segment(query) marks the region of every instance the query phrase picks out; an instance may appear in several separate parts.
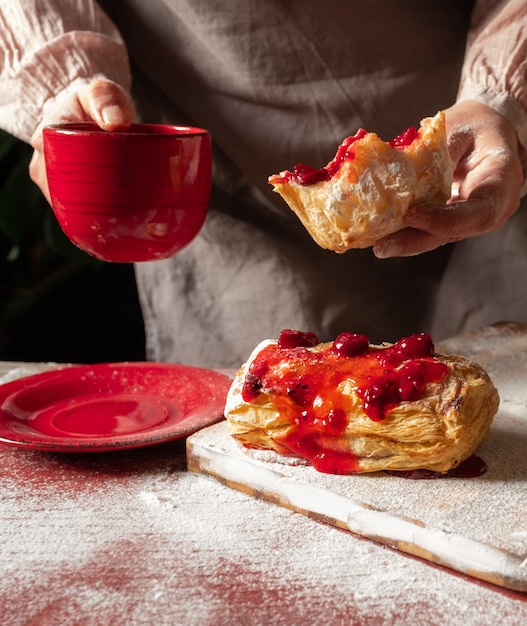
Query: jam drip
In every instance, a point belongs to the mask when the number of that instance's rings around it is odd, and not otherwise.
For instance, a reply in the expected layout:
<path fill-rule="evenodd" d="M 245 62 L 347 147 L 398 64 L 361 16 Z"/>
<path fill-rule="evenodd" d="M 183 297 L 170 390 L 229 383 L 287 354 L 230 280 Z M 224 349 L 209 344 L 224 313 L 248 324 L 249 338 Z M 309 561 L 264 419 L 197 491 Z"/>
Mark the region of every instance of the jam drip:
<path fill-rule="evenodd" d="M 306 186 L 329 180 L 336 174 L 345 160 L 353 160 L 355 157 L 354 146 L 355 142 L 363 138 L 368 134 L 366 130 L 360 128 L 355 135 L 347 137 L 340 145 L 333 160 L 326 166 L 321 168 L 316 168 L 302 163 L 295 165 L 292 172 L 288 171 L 284 172 L 283 175 L 275 180 L 281 183 L 290 182 L 292 181 L 300 185 Z M 404 149 L 410 145 L 419 135 L 418 131 L 415 127 L 411 127 L 389 142 L 390 146 L 395 149 Z"/>
<path fill-rule="evenodd" d="M 359 129 L 355 135 L 346 138 L 339 147 L 334 158 L 327 166 L 320 168 L 315 168 L 305 164 L 296 164 L 292 172 L 286 171 L 280 179 L 281 183 L 293 181 L 301 185 L 310 185 L 329 180 L 339 169 L 344 160 L 354 160 L 353 144 L 357 141 L 365 137 L 368 133 L 363 129 Z"/>
<path fill-rule="evenodd" d="M 262 393 L 270 393 L 278 411 L 293 427 L 282 443 L 296 454 L 309 459 L 318 470 L 333 473 L 349 473 L 358 469 L 357 460 L 348 453 L 328 451 L 327 438 L 345 432 L 350 399 L 338 389 L 342 381 L 350 381 L 362 402 L 365 414 L 374 421 L 382 421 L 390 410 L 405 401 L 415 401 L 422 397 L 428 383 L 439 382 L 448 374 L 448 367 L 434 358 L 434 347 L 431 338 L 425 334 L 416 334 L 402 339 L 392 346 L 380 348 L 371 347 L 366 336 L 353 333 L 343 333 L 331 344 L 317 349 L 318 339 L 311 333 L 287 330 L 281 332 L 278 343 L 265 347 L 251 363 L 242 388 L 243 401 L 252 402 Z"/>
<path fill-rule="evenodd" d="M 385 470 L 385 473 L 408 479 L 417 480 L 442 478 L 446 477 L 459 478 L 475 478 L 481 476 L 486 472 L 487 468 L 485 461 L 479 456 L 473 455 L 445 474 L 437 472 L 422 469 L 405 471 Z"/>

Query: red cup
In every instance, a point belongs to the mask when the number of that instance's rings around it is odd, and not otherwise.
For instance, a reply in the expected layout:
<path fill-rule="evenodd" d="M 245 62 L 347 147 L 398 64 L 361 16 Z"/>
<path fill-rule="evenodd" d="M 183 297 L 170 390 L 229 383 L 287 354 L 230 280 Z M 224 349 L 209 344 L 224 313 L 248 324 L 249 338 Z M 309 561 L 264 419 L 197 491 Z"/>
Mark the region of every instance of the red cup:
<path fill-rule="evenodd" d="M 93 123 L 67 123 L 44 128 L 44 151 L 51 204 L 60 226 L 71 241 L 92 256 L 110 262 L 137 262 L 163 259 L 171 256 L 191 242 L 201 229 L 207 213 L 211 186 L 211 141 L 209 133 L 202 128 L 150 124 L 134 124 L 126 129 L 106 132 Z"/>

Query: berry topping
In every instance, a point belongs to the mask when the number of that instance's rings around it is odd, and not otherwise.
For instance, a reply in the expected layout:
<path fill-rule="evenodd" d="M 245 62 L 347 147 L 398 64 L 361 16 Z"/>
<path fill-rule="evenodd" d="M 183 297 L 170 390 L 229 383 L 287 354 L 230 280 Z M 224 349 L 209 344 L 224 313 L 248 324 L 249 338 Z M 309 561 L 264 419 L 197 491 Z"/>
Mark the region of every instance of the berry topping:
<path fill-rule="evenodd" d="M 363 400 L 364 410 L 373 421 L 383 421 L 386 411 L 396 405 L 401 401 L 401 394 L 396 376 L 390 372 L 379 378 L 372 383 L 367 387 L 358 390 Z"/>
<path fill-rule="evenodd" d="M 357 470 L 357 459 L 351 454 L 328 449 L 322 442 L 326 436 L 342 434 L 348 425 L 349 397 L 341 383 L 351 381 L 354 391 L 362 402 L 364 412 L 372 421 L 381 422 L 389 412 L 401 403 L 419 400 L 426 392 L 427 385 L 441 382 L 449 373 L 448 366 L 434 357 L 434 346 L 429 334 L 416 334 L 403 338 L 394 344 L 381 347 L 370 346 L 367 336 L 350 332 L 341 333 L 333 343 L 320 344 L 316 350 L 307 349 L 319 344 L 316 334 L 288 329 L 281 331 L 278 344 L 272 343 L 264 347 L 251 364 L 243 385 L 242 396 L 247 403 L 255 400 L 261 393 L 269 394 L 278 412 L 290 426 L 281 439 L 281 443 L 292 452 L 310 460 L 318 470 L 333 473 L 348 473 Z"/>
<path fill-rule="evenodd" d="M 418 132 L 415 127 L 410 127 L 405 131 L 391 141 L 389 143 L 392 148 L 402 149 L 410 145 L 418 136 Z"/>
<path fill-rule="evenodd" d="M 395 371 L 386 371 L 379 376 L 373 377 L 369 385 L 356 391 L 363 400 L 365 413 L 374 421 L 382 421 L 388 411 L 402 402 L 419 400 L 422 396 L 427 383 L 440 382 L 448 373 L 448 369 L 445 364 L 431 360 L 417 359 L 408 362 Z"/>
<path fill-rule="evenodd" d="M 245 378 L 241 393 L 242 397 L 245 402 L 251 402 L 258 396 L 260 392 L 262 387 L 262 383 L 261 378 L 257 376 L 251 372 L 248 372 L 245 377 Z"/>
<path fill-rule="evenodd" d="M 274 176 L 269 179 L 274 184 L 279 182 L 284 183 L 292 181 L 300 185 L 310 185 L 329 180 L 334 175 L 338 172 L 344 160 L 352 160 L 355 158 L 353 144 L 357 141 L 365 137 L 368 133 L 363 129 L 359 129 L 354 136 L 350 136 L 345 139 L 338 148 L 334 158 L 327 166 L 320 168 L 316 168 L 302 163 L 295 165 L 292 172 L 288 171 L 283 172 L 281 176 Z"/>
<path fill-rule="evenodd" d="M 263 385 L 262 380 L 268 372 L 269 366 L 265 361 L 253 361 L 250 366 L 245 378 L 242 390 L 242 397 L 245 402 L 252 402 L 261 392 Z"/>
<path fill-rule="evenodd" d="M 314 168 L 308 165 L 302 164 L 297 164 L 293 170 L 293 177 L 296 182 L 301 185 L 311 185 L 329 179 L 330 175 L 326 168 Z"/>
<path fill-rule="evenodd" d="M 318 337 L 313 333 L 289 329 L 285 329 L 279 334 L 278 345 L 281 348 L 312 347 L 319 343 Z"/>
<path fill-rule="evenodd" d="M 424 332 L 420 334 L 414 334 L 399 340 L 395 345 L 397 354 L 402 358 L 426 358 L 434 356 L 434 345 L 430 336 Z"/>
<path fill-rule="evenodd" d="M 362 334 L 358 334 L 350 332 L 345 332 L 340 334 L 339 334 L 333 343 L 332 347 L 332 351 L 339 356 L 348 357 L 357 356 L 361 354 L 365 354 L 369 348 L 369 338 Z"/>

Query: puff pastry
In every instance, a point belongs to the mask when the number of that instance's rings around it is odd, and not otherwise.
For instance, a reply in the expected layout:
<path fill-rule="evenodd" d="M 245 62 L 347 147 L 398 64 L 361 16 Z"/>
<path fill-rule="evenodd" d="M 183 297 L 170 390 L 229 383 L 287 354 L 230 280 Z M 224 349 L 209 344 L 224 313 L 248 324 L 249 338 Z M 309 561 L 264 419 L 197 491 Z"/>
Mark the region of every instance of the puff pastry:
<path fill-rule="evenodd" d="M 284 330 L 278 341 L 266 340 L 256 347 L 248 360 L 238 371 L 228 394 L 225 411 L 229 433 L 247 448 L 273 450 L 280 454 L 307 459 L 318 471 L 342 474 L 388 470 L 410 471 L 420 469 L 446 473 L 471 456 L 486 437 L 499 404 L 499 395 L 487 373 L 477 364 L 461 356 L 436 354 L 430 336 L 423 334 L 406 337 L 393 344 L 371 345 L 365 336 L 343 332 L 334 342 L 320 343 L 313 334 Z"/>
<path fill-rule="evenodd" d="M 444 203 L 451 197 L 452 165 L 447 146 L 444 112 L 440 111 L 433 117 L 423 119 L 418 130 L 411 128 L 390 142 L 384 142 L 374 133 L 359 130 L 355 136 L 345 139 L 331 162 L 320 170 L 299 163 L 292 172 L 286 171 L 270 176 L 268 181 L 295 213 L 316 242 L 322 247 L 341 253 L 353 248 L 367 248 L 383 237 L 404 228 L 404 215 L 413 204 L 428 202 Z"/>

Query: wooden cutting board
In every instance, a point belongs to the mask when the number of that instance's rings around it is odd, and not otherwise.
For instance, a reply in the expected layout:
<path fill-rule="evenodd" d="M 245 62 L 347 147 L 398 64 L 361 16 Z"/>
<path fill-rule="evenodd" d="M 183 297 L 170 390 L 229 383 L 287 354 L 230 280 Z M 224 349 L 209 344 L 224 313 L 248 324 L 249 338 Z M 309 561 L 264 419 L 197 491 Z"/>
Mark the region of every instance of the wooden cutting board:
<path fill-rule="evenodd" d="M 439 352 L 463 354 L 478 362 L 487 370 L 500 392 L 501 404 L 488 438 L 479 448 L 478 455 L 484 459 L 488 469 L 484 475 L 476 478 L 443 478 L 427 480 L 411 480 L 383 473 L 340 476 L 323 474 L 306 465 L 291 464 L 271 453 L 246 451 L 227 433 L 225 421 L 192 435 L 187 442 L 188 467 L 193 472 L 211 475 L 229 486 L 311 517 L 477 578 L 514 590 L 527 592 L 527 324 L 504 323 L 466 334 L 438 344 L 436 348 Z"/>

